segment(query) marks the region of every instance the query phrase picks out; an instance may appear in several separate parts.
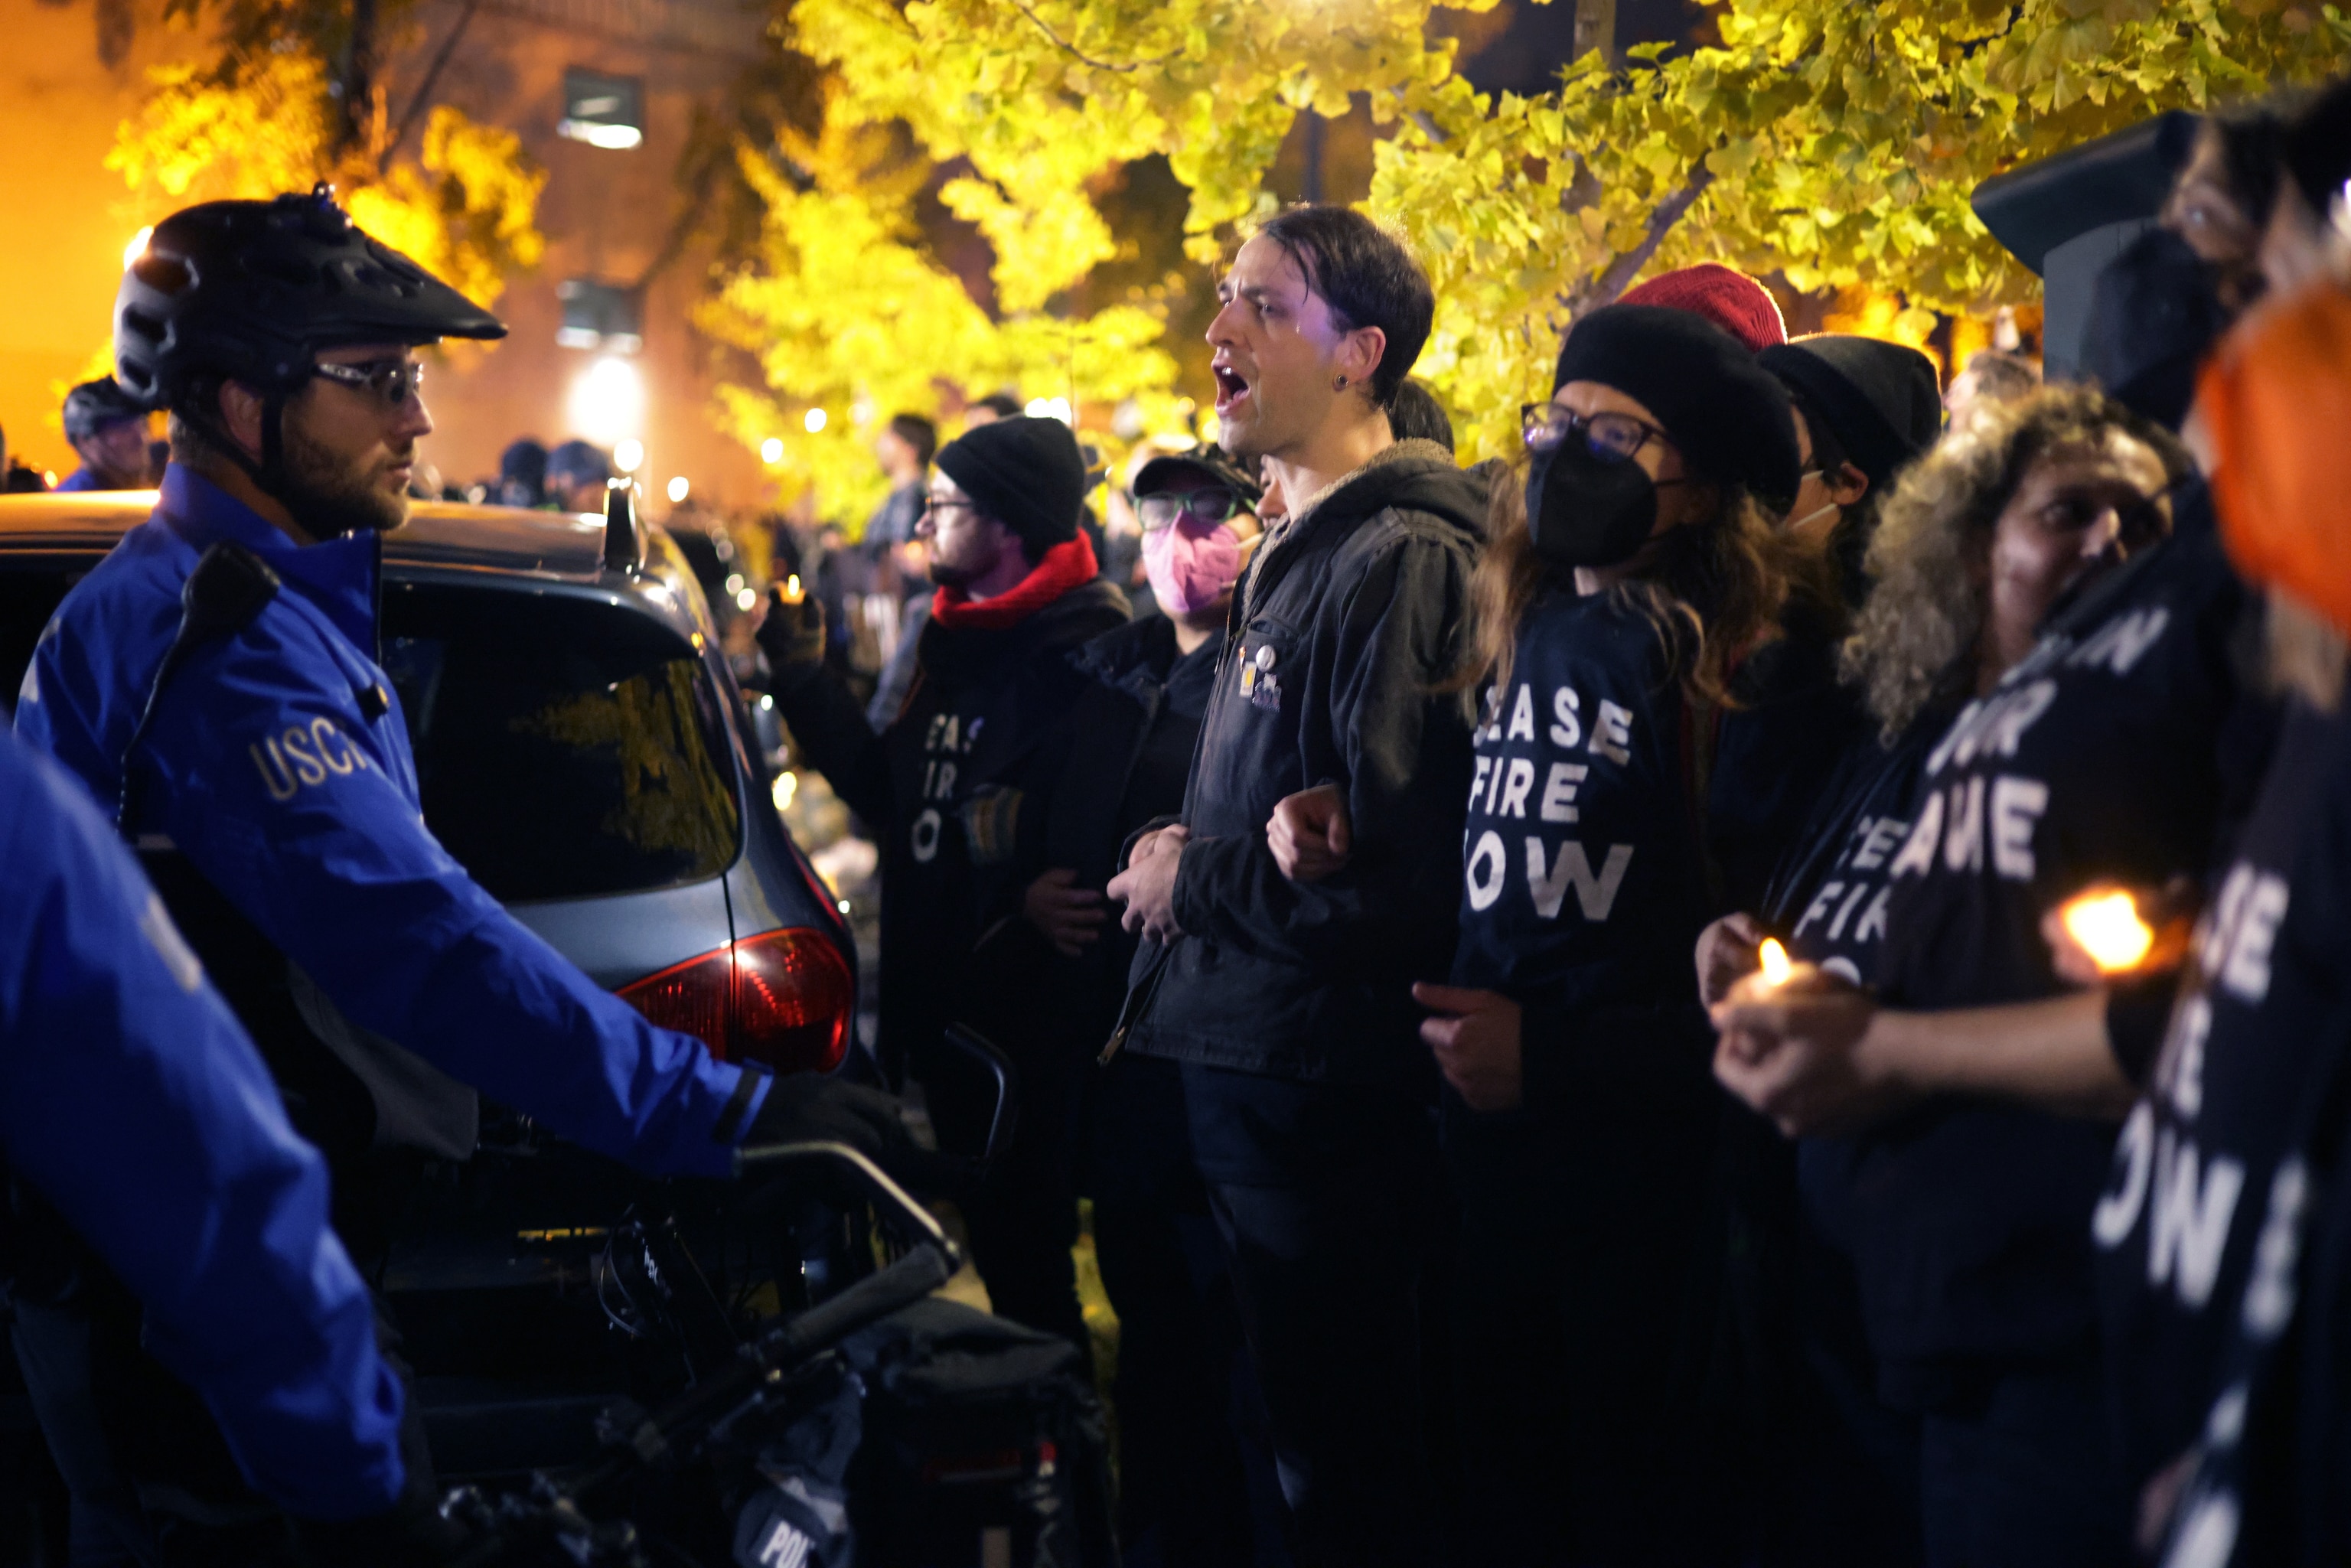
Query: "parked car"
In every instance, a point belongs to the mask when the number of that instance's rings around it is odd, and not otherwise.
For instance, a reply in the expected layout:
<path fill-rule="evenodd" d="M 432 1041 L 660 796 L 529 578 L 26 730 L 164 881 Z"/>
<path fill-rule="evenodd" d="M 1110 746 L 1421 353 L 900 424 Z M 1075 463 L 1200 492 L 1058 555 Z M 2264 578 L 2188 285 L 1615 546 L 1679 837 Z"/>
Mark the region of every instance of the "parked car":
<path fill-rule="evenodd" d="M 409 526 L 385 538 L 380 661 L 398 689 L 414 747 L 426 823 L 485 888 L 566 956 L 659 1023 L 698 1036 L 721 1056 L 789 1070 L 871 1073 L 854 1039 L 857 953 L 840 908 L 778 817 L 769 764 L 689 562 L 665 533 L 559 514 L 421 502 Z M 717 1330 L 763 1290 L 768 1309 L 812 1285 L 842 1249 L 839 1228 L 760 1243 L 728 1230 L 723 1197 L 643 1180 L 487 1105 L 475 1158 L 429 1172 L 397 1234 L 383 1283 L 398 1309 L 443 1469 L 459 1477 L 559 1461 L 592 1446 L 594 1412 L 646 1379 L 632 1357 L 668 1357 L 653 1382 L 674 1374 L 679 1343 L 728 1343 Z M 15 694 L 40 631 L 65 593 L 152 508 L 153 493 L 0 497 L 0 693 Z"/>

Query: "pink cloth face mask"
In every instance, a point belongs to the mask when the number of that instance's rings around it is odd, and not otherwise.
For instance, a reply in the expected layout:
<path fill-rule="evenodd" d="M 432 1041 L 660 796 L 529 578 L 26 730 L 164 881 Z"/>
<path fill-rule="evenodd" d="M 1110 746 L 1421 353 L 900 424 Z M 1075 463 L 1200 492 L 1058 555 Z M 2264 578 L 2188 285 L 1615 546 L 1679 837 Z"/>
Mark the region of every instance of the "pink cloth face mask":
<path fill-rule="evenodd" d="M 1161 608 L 1170 615 L 1190 615 L 1212 606 L 1234 587 L 1240 573 L 1242 551 L 1240 539 L 1223 523 L 1203 523 L 1184 516 L 1165 528 L 1144 533 L 1143 549 L 1146 578 Z"/>

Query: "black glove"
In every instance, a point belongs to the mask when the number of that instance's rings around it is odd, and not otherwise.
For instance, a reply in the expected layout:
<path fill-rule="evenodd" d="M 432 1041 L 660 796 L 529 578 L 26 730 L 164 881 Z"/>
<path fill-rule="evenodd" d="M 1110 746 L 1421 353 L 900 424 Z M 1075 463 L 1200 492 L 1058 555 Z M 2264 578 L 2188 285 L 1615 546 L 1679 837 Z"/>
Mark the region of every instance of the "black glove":
<path fill-rule="evenodd" d="M 755 638 L 773 671 L 779 672 L 789 666 L 822 663 L 825 652 L 827 622 L 821 601 L 811 592 L 794 601 L 787 598 L 783 585 L 770 585 L 766 615 L 756 630 Z"/>
<path fill-rule="evenodd" d="M 913 1145 L 893 1098 L 876 1090 L 809 1071 L 775 1077 L 745 1139 L 746 1145 L 804 1142 L 840 1142 L 888 1167 Z"/>
<path fill-rule="evenodd" d="M 412 1487 L 401 1501 L 386 1512 L 350 1521 L 295 1521 L 304 1559 L 315 1568 L 438 1568 L 454 1563 L 475 1542 L 471 1531 L 440 1514 L 435 1499 L 419 1487 Z"/>

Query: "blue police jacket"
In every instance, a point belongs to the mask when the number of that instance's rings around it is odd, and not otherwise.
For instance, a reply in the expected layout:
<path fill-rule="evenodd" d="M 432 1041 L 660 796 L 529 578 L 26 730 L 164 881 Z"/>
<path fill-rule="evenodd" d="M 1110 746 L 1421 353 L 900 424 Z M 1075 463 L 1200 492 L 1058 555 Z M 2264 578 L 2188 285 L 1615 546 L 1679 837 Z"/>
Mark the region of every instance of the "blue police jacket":
<path fill-rule="evenodd" d="M 110 828 L 62 771 L 0 731 L 0 1160 L 40 1191 L 143 1304 L 148 1348 L 206 1401 L 249 1482 L 284 1507 L 308 1518 L 352 1519 L 389 1510 L 402 1491 L 400 1384 L 377 1354 L 372 1306 L 356 1270 L 328 1226 L 329 1178 L 321 1157 L 291 1130 L 266 1068 Z"/>
<path fill-rule="evenodd" d="M 120 798 L 124 753 L 181 617 L 181 590 L 205 548 L 228 538 L 260 555 L 282 578 L 282 589 L 243 632 L 199 646 L 170 681 L 131 766 L 141 780 L 127 835 L 142 845 L 167 840 L 350 1019 L 578 1143 L 654 1174 L 723 1176 L 771 1080 L 714 1059 L 698 1040 L 653 1027 L 509 915 L 439 844 L 423 821 L 413 755 L 397 694 L 373 658 L 380 546 L 373 535 L 301 546 L 192 469 L 168 466 L 156 511 L 67 596 L 41 636 L 19 696 L 16 733 L 76 773 L 101 802 Z"/>

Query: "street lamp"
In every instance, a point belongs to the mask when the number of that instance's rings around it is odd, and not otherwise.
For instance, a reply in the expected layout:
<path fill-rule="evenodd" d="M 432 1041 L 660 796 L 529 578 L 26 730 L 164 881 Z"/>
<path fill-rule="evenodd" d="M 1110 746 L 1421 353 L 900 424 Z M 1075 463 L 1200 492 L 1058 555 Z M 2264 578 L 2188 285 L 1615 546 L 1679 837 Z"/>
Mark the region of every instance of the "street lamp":
<path fill-rule="evenodd" d="M 593 361 L 572 383 L 568 402 L 571 423 L 587 438 L 601 443 L 612 442 L 643 426 L 645 410 L 644 388 L 640 373 L 630 361 L 608 355 Z"/>

